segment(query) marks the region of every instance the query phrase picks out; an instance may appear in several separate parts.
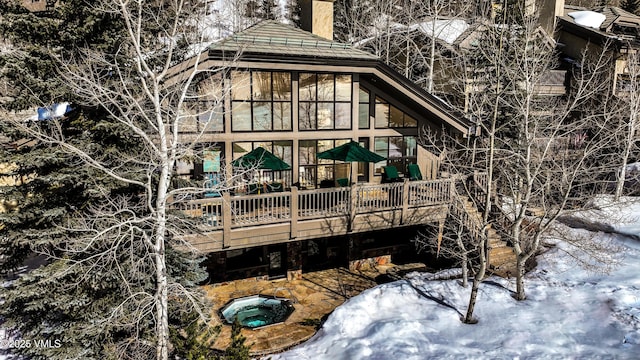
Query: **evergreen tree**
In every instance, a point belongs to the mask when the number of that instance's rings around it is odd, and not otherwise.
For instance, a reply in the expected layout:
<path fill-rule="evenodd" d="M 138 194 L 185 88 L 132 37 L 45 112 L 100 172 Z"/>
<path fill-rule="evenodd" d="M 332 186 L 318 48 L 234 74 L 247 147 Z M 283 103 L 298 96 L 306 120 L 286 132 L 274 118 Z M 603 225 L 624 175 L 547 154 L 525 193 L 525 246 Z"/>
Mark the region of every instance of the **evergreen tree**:
<path fill-rule="evenodd" d="M 224 359 L 231 360 L 246 360 L 250 359 L 249 353 L 250 347 L 245 344 L 246 339 L 241 333 L 242 328 L 237 319 L 232 326 L 231 343 L 225 351 Z"/>
<path fill-rule="evenodd" d="M 295 27 L 300 28 L 301 26 L 301 8 L 297 0 L 288 0 L 286 6 L 287 18 Z"/>
<path fill-rule="evenodd" d="M 277 2 L 274 0 L 262 0 L 261 5 L 260 13 L 262 19 L 269 20 L 277 20 L 280 16 L 280 9 Z"/>
<path fill-rule="evenodd" d="M 11 272 L 33 254 L 44 258 L 44 264 L 33 271 L 20 277 L 3 291 L 3 305 L 0 309 L 3 326 L 21 340 L 49 340 L 52 346 L 11 349 L 17 354 L 36 359 L 148 358 L 153 357 L 157 337 L 154 318 L 147 315 L 154 308 L 151 300 L 156 294 L 155 267 L 144 239 L 155 227 L 144 220 L 150 216 L 148 204 L 152 199 L 141 187 L 115 180 L 87 164 L 84 158 L 18 130 L 9 120 L 14 114 L 2 111 L 0 134 L 16 144 L 26 142 L 25 146 L 1 146 L 0 155 L 3 163 L 13 165 L 10 176 L 25 180 L 13 186 L 0 186 L 0 198 L 17 204 L 16 208 L 0 215 L 0 274 Z M 69 59 L 80 58 L 88 49 L 103 53 L 108 64 L 131 60 L 123 50 L 125 36 L 122 19 L 82 0 L 67 0 L 48 13 L 34 14 L 8 0 L 0 0 L 0 32 L 11 50 L 0 54 L 0 75 L 12 91 L 0 108 L 23 110 L 63 101 L 80 102 L 79 94 L 71 89 L 72 84 L 60 77 L 62 64 Z M 114 109 L 96 104 L 74 105 L 75 110 L 62 118 L 30 122 L 29 126 L 38 133 L 63 136 L 68 144 L 85 150 L 104 166 L 117 168 L 121 175 L 153 182 L 156 177 L 144 178 L 147 169 L 136 162 L 121 162 L 145 154 L 145 149 L 131 129 L 114 120 Z M 167 275 L 171 283 L 180 284 L 181 289 L 194 290 L 205 275 L 199 265 L 199 259 L 173 249 L 168 241 L 166 248 Z M 183 320 L 194 317 L 188 302 L 169 302 L 169 317 L 175 329 L 187 325 Z M 141 39 L 152 47 L 165 23 L 146 22 L 149 37 Z M 111 67 L 93 68 L 96 76 L 107 82 L 113 76 Z M 90 228 L 103 229 L 101 236 L 89 233 Z M 158 55 L 164 51 L 164 43 L 155 44 Z M 123 223 L 129 223 L 128 233 L 121 233 Z M 179 61 L 182 54 L 178 53 L 174 61 Z"/>

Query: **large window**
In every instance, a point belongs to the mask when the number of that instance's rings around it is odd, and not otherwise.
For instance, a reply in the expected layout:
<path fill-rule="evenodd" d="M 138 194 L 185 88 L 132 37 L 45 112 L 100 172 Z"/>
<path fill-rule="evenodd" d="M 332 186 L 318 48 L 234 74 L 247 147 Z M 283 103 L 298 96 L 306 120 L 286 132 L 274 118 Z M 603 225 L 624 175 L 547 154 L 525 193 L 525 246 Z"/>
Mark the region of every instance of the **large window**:
<path fill-rule="evenodd" d="M 231 71 L 232 131 L 288 131 L 292 129 L 291 101 L 291 73 L 260 71 Z"/>
<path fill-rule="evenodd" d="M 370 114 L 369 103 L 370 99 L 369 92 L 361 87 L 360 86 L 359 92 L 359 96 L 358 119 L 359 123 L 358 125 L 360 129 L 368 129 L 370 126 Z"/>
<path fill-rule="evenodd" d="M 330 74 L 300 73 L 299 78 L 299 130 L 335 129 L 351 129 L 351 123 L 352 75 L 340 74 Z"/>
<path fill-rule="evenodd" d="M 315 154 L 328 150 L 346 143 L 350 141 L 349 139 L 341 139 L 339 140 L 301 140 L 299 143 L 299 181 L 301 186 L 309 188 L 321 187 L 324 183 L 333 185 L 334 181 L 339 178 L 348 178 L 348 172 L 349 164 L 332 160 L 318 159 Z"/>
<path fill-rule="evenodd" d="M 417 122 L 415 119 L 389 103 L 380 97 L 376 97 L 375 102 L 375 128 L 408 128 L 417 127 Z"/>
<path fill-rule="evenodd" d="M 181 120 L 181 132 L 224 132 L 223 111 L 223 84 L 221 72 L 196 82 L 195 91 L 188 93 L 180 110 Z"/>
<path fill-rule="evenodd" d="M 417 163 L 417 142 L 415 136 L 395 136 L 391 137 L 375 137 L 375 142 L 374 149 L 377 154 L 388 159 L 375 164 L 375 175 L 381 175 L 383 166 L 395 166 L 399 173 L 408 174 L 407 165 Z"/>

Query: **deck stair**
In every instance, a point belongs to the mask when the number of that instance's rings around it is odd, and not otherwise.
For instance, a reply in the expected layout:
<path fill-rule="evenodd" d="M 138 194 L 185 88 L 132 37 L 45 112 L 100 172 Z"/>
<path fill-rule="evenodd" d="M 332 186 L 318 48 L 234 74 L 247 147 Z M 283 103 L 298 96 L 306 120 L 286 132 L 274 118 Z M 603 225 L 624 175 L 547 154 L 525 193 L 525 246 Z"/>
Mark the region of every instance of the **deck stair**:
<path fill-rule="evenodd" d="M 487 228 L 488 243 L 488 267 L 489 273 L 498 275 L 504 277 L 508 277 L 514 273 L 516 259 L 514 249 L 505 242 L 494 228 L 489 224 Z M 460 218 L 465 226 L 474 238 L 480 236 L 483 229 L 482 218 L 479 211 L 473 202 L 466 196 L 458 194 L 457 199 L 452 207 L 452 213 Z"/>

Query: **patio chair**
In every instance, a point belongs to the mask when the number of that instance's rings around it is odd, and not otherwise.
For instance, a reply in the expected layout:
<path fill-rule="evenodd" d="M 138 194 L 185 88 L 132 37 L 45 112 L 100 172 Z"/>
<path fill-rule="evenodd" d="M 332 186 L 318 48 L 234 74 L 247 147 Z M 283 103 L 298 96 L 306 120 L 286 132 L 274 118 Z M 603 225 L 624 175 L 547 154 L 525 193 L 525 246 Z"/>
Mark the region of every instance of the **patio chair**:
<path fill-rule="evenodd" d="M 283 192 L 283 184 L 278 182 L 274 182 L 266 185 L 267 192 L 271 193 L 276 192 Z"/>
<path fill-rule="evenodd" d="M 249 184 L 248 185 L 248 189 L 247 194 L 252 195 L 258 194 L 262 192 L 262 184 L 255 183 L 251 183 Z"/>
<path fill-rule="evenodd" d="M 399 177 L 399 175 L 397 169 L 393 166 L 384 166 L 383 169 L 383 174 L 382 183 L 388 183 L 399 182 L 403 180 Z"/>
<path fill-rule="evenodd" d="M 409 164 L 408 167 L 409 177 L 410 181 L 421 180 L 423 180 L 421 172 L 419 166 L 416 164 Z"/>
<path fill-rule="evenodd" d="M 336 180 L 336 182 L 338 187 L 348 187 L 349 185 L 349 179 L 347 178 L 340 178 Z"/>

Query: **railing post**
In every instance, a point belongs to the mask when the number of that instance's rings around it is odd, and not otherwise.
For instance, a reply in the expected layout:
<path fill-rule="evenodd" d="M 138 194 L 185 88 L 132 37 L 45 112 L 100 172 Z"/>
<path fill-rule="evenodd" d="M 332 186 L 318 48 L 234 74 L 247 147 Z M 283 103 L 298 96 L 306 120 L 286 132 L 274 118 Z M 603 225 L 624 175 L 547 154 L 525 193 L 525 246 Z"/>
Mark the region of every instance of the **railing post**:
<path fill-rule="evenodd" d="M 455 195 L 456 189 L 455 190 L 456 182 L 456 178 L 452 176 L 450 179 L 449 197 L 448 201 L 450 202 L 454 200 L 455 199 Z"/>
<path fill-rule="evenodd" d="M 231 237 L 232 213 L 231 208 L 232 204 L 231 201 L 231 197 L 229 192 L 224 192 L 222 198 L 223 196 L 222 212 L 223 210 L 222 219 L 223 224 L 223 228 L 222 249 L 230 247 Z"/>
<path fill-rule="evenodd" d="M 297 227 L 299 211 L 299 201 L 298 189 L 294 185 L 291 189 L 290 196 L 290 239 L 296 239 L 298 232 Z"/>
<path fill-rule="evenodd" d="M 355 184 L 351 184 L 350 189 L 349 203 L 349 207 L 347 210 L 349 215 L 347 232 L 352 232 L 356 215 L 357 205 L 357 185 Z"/>
<path fill-rule="evenodd" d="M 402 203 L 400 221 L 401 224 L 404 224 L 408 212 L 409 196 L 409 181 L 406 177 L 403 182 L 402 199 Z"/>

